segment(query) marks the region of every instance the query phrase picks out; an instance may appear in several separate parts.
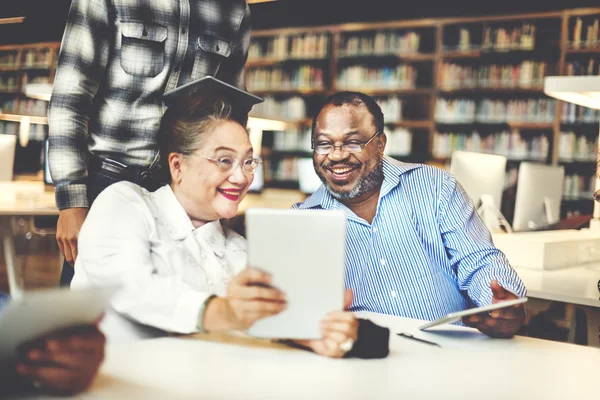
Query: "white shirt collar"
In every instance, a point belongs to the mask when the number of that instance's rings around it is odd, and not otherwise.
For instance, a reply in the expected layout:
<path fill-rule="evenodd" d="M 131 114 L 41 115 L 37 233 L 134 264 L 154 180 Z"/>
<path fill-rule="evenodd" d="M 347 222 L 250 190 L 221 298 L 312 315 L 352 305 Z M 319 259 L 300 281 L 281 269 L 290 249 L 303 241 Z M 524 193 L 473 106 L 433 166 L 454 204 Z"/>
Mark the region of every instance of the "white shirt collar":
<path fill-rule="evenodd" d="M 150 194 L 153 201 L 157 209 L 157 215 L 165 224 L 170 237 L 174 240 L 183 240 L 191 233 L 195 234 L 210 244 L 216 255 L 222 257 L 225 252 L 226 242 L 225 233 L 219 220 L 209 222 L 198 228 L 194 228 L 190 218 L 176 197 L 170 185 L 165 185 L 154 192 Z"/>

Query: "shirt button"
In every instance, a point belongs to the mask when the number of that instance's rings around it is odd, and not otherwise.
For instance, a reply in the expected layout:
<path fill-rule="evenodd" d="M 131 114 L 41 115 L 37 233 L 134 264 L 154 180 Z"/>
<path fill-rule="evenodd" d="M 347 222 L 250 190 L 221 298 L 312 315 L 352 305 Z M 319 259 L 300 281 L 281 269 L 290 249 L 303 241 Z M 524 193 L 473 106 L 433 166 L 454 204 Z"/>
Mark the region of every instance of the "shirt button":
<path fill-rule="evenodd" d="M 184 28 L 182 28 L 182 32 L 181 30 L 182 34 L 186 34 L 187 30 Z"/>
<path fill-rule="evenodd" d="M 378 229 L 379 228 L 375 227 L 372 229 L 373 233 L 377 233 Z"/>
<path fill-rule="evenodd" d="M 397 294 L 396 291 L 392 290 L 391 292 L 391 296 L 392 298 L 396 298 Z"/>
<path fill-rule="evenodd" d="M 386 261 L 385 259 L 381 259 L 381 265 L 384 266 L 385 266 L 387 262 Z"/>

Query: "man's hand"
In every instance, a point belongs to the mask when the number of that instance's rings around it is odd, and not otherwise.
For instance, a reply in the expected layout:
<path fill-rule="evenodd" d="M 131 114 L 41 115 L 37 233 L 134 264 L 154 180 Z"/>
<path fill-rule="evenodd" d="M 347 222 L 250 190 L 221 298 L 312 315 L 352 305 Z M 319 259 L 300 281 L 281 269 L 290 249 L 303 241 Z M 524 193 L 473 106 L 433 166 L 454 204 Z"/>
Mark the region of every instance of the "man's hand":
<path fill-rule="evenodd" d="M 483 333 L 491 337 L 498 338 L 509 338 L 515 335 L 523 325 L 525 320 L 525 309 L 523 304 L 491 311 L 489 314 L 478 314 L 463 318 L 463 323 L 479 330 Z M 490 284 L 493 296 L 492 303 L 498 303 L 504 301 L 518 299 L 516 295 L 503 288 L 495 279 Z"/>
<path fill-rule="evenodd" d="M 68 263 L 74 266 L 78 253 L 77 249 L 79 232 L 84 222 L 88 212 L 88 208 L 68 208 L 60 211 L 57 228 L 56 238 L 60 251 Z"/>
<path fill-rule="evenodd" d="M 19 349 L 16 370 L 18 374 L 43 390 L 51 393 L 68 395 L 81 392 L 88 388 L 92 382 L 104 358 L 105 338 L 95 325 L 62 330 L 25 344 Z"/>

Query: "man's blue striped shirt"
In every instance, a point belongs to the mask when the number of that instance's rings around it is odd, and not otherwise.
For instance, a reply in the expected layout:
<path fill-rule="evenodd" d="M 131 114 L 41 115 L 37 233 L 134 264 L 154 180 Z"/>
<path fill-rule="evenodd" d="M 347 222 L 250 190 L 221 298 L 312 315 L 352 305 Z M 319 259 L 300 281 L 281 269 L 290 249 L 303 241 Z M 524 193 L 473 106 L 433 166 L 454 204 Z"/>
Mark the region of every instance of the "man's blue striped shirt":
<path fill-rule="evenodd" d="M 521 297 L 525 296 L 526 289 L 502 252 L 495 248 L 490 235 L 463 189 L 450 174 L 438 168 L 425 165 L 404 163 L 385 157 L 383 163 L 384 177 L 376 214 L 371 225 L 332 196 L 323 185 L 306 200 L 292 207 L 302 209 L 341 209 L 347 213 L 346 287 L 353 290 L 355 296 L 350 311 L 368 311 L 426 320 L 436 319 L 448 313 L 472 307 L 491 304 L 490 282 L 495 279 L 505 288 Z"/>

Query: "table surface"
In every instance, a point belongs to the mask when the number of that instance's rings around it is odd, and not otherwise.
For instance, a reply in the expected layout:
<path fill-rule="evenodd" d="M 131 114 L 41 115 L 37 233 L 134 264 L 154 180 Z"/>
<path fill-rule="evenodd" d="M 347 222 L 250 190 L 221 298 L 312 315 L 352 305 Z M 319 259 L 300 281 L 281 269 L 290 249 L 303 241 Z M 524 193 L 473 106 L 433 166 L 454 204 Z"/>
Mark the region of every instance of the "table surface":
<path fill-rule="evenodd" d="M 44 183 L 39 181 L 12 181 L 8 182 L 0 182 L 0 216 L 17 216 L 58 215 L 59 211 L 56 207 L 55 199 L 53 191 L 46 190 Z"/>
<path fill-rule="evenodd" d="M 600 308 L 600 293 L 598 289 L 598 282 L 600 279 L 600 264 L 591 264 L 587 265 L 556 270 L 538 270 L 522 268 L 515 268 L 518 274 L 521 278 L 526 286 L 529 297 Z"/>
<path fill-rule="evenodd" d="M 229 344 L 191 338 L 165 338 L 108 346 L 106 359 L 100 375 L 88 392 L 78 397 L 85 399 L 141 398 L 146 399 L 296 399 L 321 398 L 331 399 L 398 398 L 423 399 L 504 399 L 508 398 L 575 399 L 597 398 L 597 385 L 599 349 L 521 337 L 505 340 L 491 339 L 470 328 L 446 325 L 427 333 L 417 330 L 422 321 L 361 312 L 361 315 L 392 329 L 389 358 L 379 360 L 329 359 L 305 351 L 284 349 L 274 346 Z M 441 344 L 441 348 L 398 337 L 396 332 L 405 332 Z"/>

